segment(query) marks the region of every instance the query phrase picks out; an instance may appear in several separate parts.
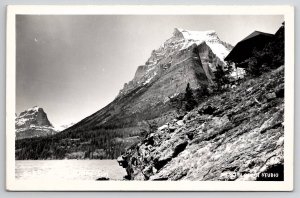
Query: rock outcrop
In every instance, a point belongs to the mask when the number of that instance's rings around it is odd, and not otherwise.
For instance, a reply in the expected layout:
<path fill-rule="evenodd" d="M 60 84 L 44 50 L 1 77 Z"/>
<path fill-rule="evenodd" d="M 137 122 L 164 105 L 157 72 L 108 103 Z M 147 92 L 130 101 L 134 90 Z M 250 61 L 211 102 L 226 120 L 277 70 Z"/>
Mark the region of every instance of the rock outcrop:
<path fill-rule="evenodd" d="M 237 180 L 283 180 L 284 154 L 284 66 L 265 74 L 255 79 L 251 79 L 234 88 L 230 91 L 222 94 L 213 96 L 180 119 L 176 119 L 160 127 L 156 131 L 149 134 L 140 142 L 129 148 L 118 160 L 119 164 L 125 168 L 127 172 L 126 178 L 132 180 L 226 180 L 230 181 Z M 275 177 L 270 177 L 270 174 L 275 174 Z"/>
<path fill-rule="evenodd" d="M 57 132 L 52 125 L 48 119 L 47 115 L 42 108 L 36 106 L 34 107 L 29 109 L 22 112 L 17 116 L 16 117 L 15 121 L 16 135 L 16 139 L 20 139 L 44 136 L 56 134 Z"/>

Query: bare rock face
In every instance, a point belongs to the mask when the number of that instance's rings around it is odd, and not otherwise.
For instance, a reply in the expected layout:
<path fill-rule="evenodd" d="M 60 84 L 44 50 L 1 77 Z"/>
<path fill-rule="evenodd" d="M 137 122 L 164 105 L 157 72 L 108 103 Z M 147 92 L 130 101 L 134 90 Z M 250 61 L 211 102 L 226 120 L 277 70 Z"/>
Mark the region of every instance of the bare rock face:
<path fill-rule="evenodd" d="M 182 118 L 176 118 L 172 121 L 160 127 L 154 132 L 149 134 L 139 143 L 129 148 L 118 160 L 119 164 L 127 170 L 126 178 L 132 180 L 201 180 L 206 181 L 225 180 L 229 181 L 238 180 L 283 180 L 284 154 L 284 96 L 284 66 L 276 70 L 265 74 L 258 78 L 246 81 L 232 91 L 211 97 L 205 102 L 201 104 Z M 276 176 L 270 177 L 271 173 Z"/>
<path fill-rule="evenodd" d="M 29 109 L 25 111 L 20 113 L 21 114 L 17 116 L 15 120 L 16 134 L 16 139 L 21 139 L 28 138 L 37 137 L 55 134 L 57 132 L 49 121 L 47 117 L 47 115 L 42 108 L 36 106 L 34 107 Z"/>
<path fill-rule="evenodd" d="M 150 57 L 144 65 L 138 67 L 134 79 L 128 83 L 125 84 L 123 89 L 119 92 L 119 97 L 128 93 L 138 87 L 143 86 L 152 82 L 159 78 L 166 73 L 170 73 L 174 70 L 173 67 L 177 68 L 181 66 L 190 59 L 194 60 L 197 66 L 196 73 L 200 75 L 203 75 L 200 80 L 204 81 L 207 79 L 209 83 L 212 83 L 213 74 L 212 73 L 216 68 L 217 65 L 225 65 L 224 59 L 232 48 L 232 46 L 220 40 L 215 31 L 191 31 L 175 28 L 173 36 L 169 39 L 157 50 L 153 50 Z M 191 73 L 196 68 L 191 68 Z M 184 73 L 184 70 L 182 75 L 189 75 Z M 200 85 L 194 85 L 195 88 Z M 191 80 L 189 78 L 185 81 Z"/>

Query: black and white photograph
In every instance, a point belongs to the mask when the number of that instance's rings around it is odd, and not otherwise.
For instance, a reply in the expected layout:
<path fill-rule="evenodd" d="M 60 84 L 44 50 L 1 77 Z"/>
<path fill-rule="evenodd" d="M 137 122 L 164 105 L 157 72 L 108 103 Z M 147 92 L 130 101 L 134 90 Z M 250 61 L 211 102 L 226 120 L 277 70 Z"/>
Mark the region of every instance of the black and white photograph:
<path fill-rule="evenodd" d="M 288 191 L 293 189 L 293 54 L 293 8 L 289 6 L 212 6 L 208 7 L 162 6 L 96 6 L 92 7 L 68 6 L 12 6 L 8 8 L 7 41 L 7 165 L 7 190 L 128 190 L 132 191 L 149 190 L 155 191 L 246 190 Z"/>

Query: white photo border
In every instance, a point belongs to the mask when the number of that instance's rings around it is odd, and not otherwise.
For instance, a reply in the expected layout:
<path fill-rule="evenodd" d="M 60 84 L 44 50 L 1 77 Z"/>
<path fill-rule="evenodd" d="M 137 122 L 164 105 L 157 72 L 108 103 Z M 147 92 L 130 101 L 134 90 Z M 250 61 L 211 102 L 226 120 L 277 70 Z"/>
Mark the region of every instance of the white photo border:
<path fill-rule="evenodd" d="M 215 6 L 211 5 L 207 6 L 193 5 L 58 5 L 8 5 L 7 10 L 6 64 L 6 189 L 10 191 L 293 191 L 294 151 L 294 7 L 287 5 L 272 5 L 256 6 L 252 5 L 234 6 Z M 53 181 L 42 181 L 30 180 L 24 181 L 15 179 L 15 129 L 16 75 L 16 15 L 283 15 L 285 23 L 285 91 L 284 140 L 284 181 L 87 181 L 65 181 L 61 180 Z"/>

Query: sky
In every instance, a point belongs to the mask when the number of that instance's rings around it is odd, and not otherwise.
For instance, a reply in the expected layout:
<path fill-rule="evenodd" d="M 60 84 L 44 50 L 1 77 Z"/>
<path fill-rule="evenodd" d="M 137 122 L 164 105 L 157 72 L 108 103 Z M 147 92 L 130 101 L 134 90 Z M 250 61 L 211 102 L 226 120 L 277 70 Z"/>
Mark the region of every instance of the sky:
<path fill-rule="evenodd" d="M 275 33 L 283 21 L 283 16 L 239 16 L 235 15 L 227 16 L 206 16 L 202 15 L 186 16 L 128 16 L 75 15 L 71 16 L 65 15 L 17 15 L 16 20 L 16 110 L 18 114 L 23 111 L 34 106 L 40 106 L 45 110 L 51 123 L 55 126 L 60 126 L 64 124 L 76 123 L 107 105 L 116 97 L 124 84 L 132 79 L 138 66 L 144 64 L 150 56 L 152 50 L 157 49 L 164 41 L 172 36 L 175 27 L 194 31 L 215 30 L 221 40 L 234 45 L 251 33 L 256 30 L 269 33 Z"/>

